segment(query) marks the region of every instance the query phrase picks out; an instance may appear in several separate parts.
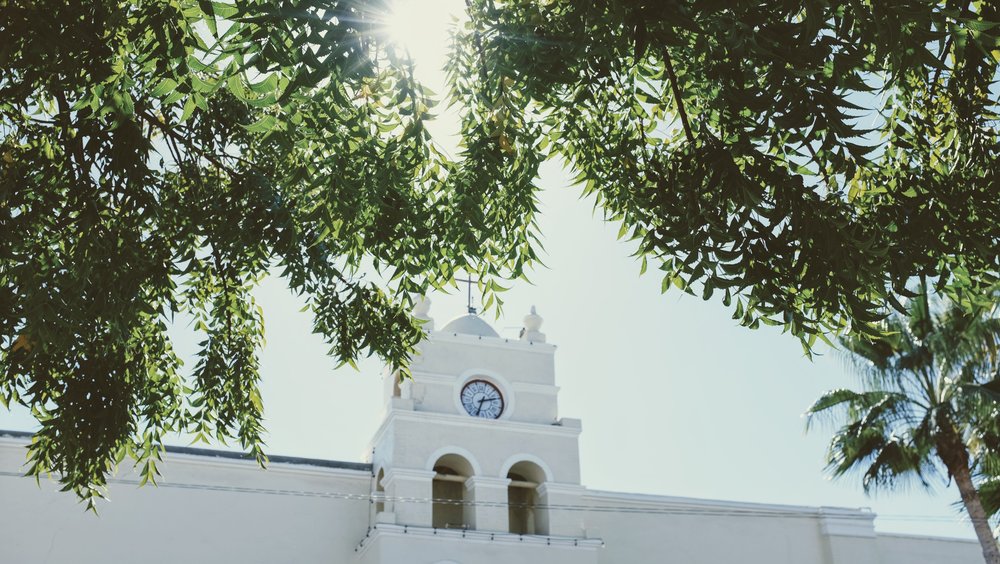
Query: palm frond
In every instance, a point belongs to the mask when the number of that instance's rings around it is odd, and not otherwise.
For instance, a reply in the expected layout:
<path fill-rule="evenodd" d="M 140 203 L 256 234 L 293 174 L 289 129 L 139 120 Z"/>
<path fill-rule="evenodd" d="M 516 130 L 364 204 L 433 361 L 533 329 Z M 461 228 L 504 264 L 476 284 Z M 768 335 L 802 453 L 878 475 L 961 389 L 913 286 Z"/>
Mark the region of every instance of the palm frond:
<path fill-rule="evenodd" d="M 966 439 L 969 450 L 977 464 L 977 471 L 988 476 L 1000 476 L 1000 415 L 996 409 L 983 413 L 983 418 L 971 428 Z"/>
<path fill-rule="evenodd" d="M 892 315 L 882 323 L 884 338 L 873 340 L 858 335 L 840 339 L 864 385 L 860 390 L 835 389 L 818 398 L 806 413 L 808 427 L 821 418 L 841 423 L 831 440 L 827 455 L 827 469 L 835 478 L 854 472 L 860 474 L 864 491 L 901 485 L 913 479 L 929 489 L 931 476 L 944 475 L 944 465 L 936 448 L 942 438 L 959 432 L 970 459 L 970 469 L 983 476 L 1000 477 L 1000 319 L 993 312 L 971 309 L 968 304 L 957 304 L 929 295 L 923 281 L 919 292 L 906 302 L 907 315 Z M 997 505 L 1000 509 L 1000 484 L 997 488 Z"/>
<path fill-rule="evenodd" d="M 1000 477 L 990 477 L 978 483 L 978 490 L 983 507 L 987 514 L 988 518 L 992 518 L 1000 514 Z"/>
<path fill-rule="evenodd" d="M 911 428 L 910 435 L 914 443 L 920 445 L 926 445 L 928 449 L 932 448 L 935 443 L 937 424 L 932 410 L 927 410 L 922 414 L 923 416 L 919 422 Z"/>
<path fill-rule="evenodd" d="M 878 369 L 886 369 L 897 353 L 897 347 L 896 342 L 898 334 L 893 333 L 893 328 L 882 327 L 886 337 L 877 340 L 873 340 L 865 337 L 857 336 L 841 337 L 839 341 L 842 347 L 851 354 L 848 358 L 858 367 L 874 366 Z"/>
<path fill-rule="evenodd" d="M 877 390 L 862 392 L 858 392 L 848 389 L 835 389 L 824 394 L 805 412 L 807 432 L 816 420 L 828 422 L 845 416 L 850 423 L 859 422 L 863 426 L 876 419 L 880 419 L 885 423 L 891 425 L 911 421 L 913 417 L 909 396 L 897 392 Z"/>
<path fill-rule="evenodd" d="M 881 392 L 879 400 L 867 406 L 863 414 L 859 412 L 862 416 L 859 420 L 860 426 L 869 426 L 878 421 L 888 427 L 893 427 L 901 423 L 910 423 L 913 419 L 911 404 L 911 400 L 906 394 L 895 392 Z"/>
<path fill-rule="evenodd" d="M 870 405 L 876 403 L 882 396 L 882 392 L 874 391 L 859 393 L 849 389 L 841 388 L 826 392 L 811 405 L 805 413 L 807 419 L 806 426 L 807 430 L 811 428 L 812 423 L 817 419 L 824 417 L 834 417 L 839 415 L 839 411 L 850 410 L 859 405 Z M 830 413 L 836 408 L 840 408 L 836 414 Z"/>
<path fill-rule="evenodd" d="M 919 448 L 900 437 L 893 436 L 883 444 L 865 472 L 862 480 L 863 488 L 867 492 L 873 489 L 887 487 L 896 487 L 910 479 L 917 479 L 925 489 L 931 487 L 924 475 L 925 469 L 924 465 L 925 453 Z"/>
<path fill-rule="evenodd" d="M 867 466 L 870 460 L 877 456 L 878 451 L 889 441 L 882 429 L 875 427 L 862 428 L 856 425 L 847 425 L 839 430 L 831 440 L 828 452 L 828 462 L 827 469 L 833 476 L 838 477 L 846 474 L 858 468 Z"/>
<path fill-rule="evenodd" d="M 998 365 L 1000 350 L 1000 320 L 982 308 L 976 308 L 969 312 L 965 307 L 949 303 L 947 308 L 939 315 L 939 325 L 947 330 L 938 331 L 933 342 L 934 351 L 939 360 L 942 374 L 960 376 L 964 377 L 988 374 L 996 371 Z M 967 382 L 976 382 L 975 378 L 971 380 L 966 379 Z"/>
<path fill-rule="evenodd" d="M 980 398 L 986 400 L 990 404 L 994 406 L 1000 406 L 1000 377 L 983 384 L 975 384 L 971 383 L 961 385 L 962 390 L 975 394 Z"/>

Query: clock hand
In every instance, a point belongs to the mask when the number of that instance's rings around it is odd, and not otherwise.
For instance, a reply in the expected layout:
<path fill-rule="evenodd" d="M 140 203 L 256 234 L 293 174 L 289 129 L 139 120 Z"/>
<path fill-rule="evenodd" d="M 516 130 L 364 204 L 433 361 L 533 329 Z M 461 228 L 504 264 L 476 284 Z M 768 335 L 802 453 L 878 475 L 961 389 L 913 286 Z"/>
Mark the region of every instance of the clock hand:
<path fill-rule="evenodd" d="M 477 411 L 477 416 L 480 413 L 483 407 L 483 402 L 490 402 L 495 401 L 501 399 L 496 397 L 491 398 L 485 397 L 481 399 L 480 399 L 478 403 L 479 403 L 479 407 Z"/>

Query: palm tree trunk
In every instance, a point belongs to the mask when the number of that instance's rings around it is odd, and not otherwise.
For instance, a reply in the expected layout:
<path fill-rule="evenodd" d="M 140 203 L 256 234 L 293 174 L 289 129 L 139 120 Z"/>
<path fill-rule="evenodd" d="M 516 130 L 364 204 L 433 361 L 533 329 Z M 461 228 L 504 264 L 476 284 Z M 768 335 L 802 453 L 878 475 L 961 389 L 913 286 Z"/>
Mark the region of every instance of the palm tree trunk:
<path fill-rule="evenodd" d="M 1000 564 L 1000 546 L 994 537 L 987 518 L 978 493 L 972 481 L 969 468 L 965 465 L 956 465 L 959 466 L 950 470 L 961 495 L 962 502 L 971 520 L 982 549 L 986 564 Z"/>

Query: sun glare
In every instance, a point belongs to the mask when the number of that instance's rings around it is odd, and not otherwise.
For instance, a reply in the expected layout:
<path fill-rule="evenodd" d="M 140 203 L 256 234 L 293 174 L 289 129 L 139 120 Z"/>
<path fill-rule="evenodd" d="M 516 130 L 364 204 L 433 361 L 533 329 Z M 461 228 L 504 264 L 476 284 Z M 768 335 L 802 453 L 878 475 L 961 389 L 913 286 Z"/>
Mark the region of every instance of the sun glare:
<path fill-rule="evenodd" d="M 464 22 L 467 17 L 463 0 L 390 0 L 391 12 L 385 24 L 386 38 L 394 48 L 407 52 L 414 65 L 413 72 L 416 80 L 440 96 L 447 91 L 448 86 L 444 69 L 451 45 L 451 34 L 457 22 Z M 460 127 L 459 107 L 439 103 L 425 123 L 428 130 L 447 154 L 457 150 Z"/>
<path fill-rule="evenodd" d="M 452 22 L 463 13 L 461 2 L 445 0 L 396 0 L 390 4 L 391 12 L 386 24 L 386 30 L 389 39 L 393 44 L 407 52 L 418 66 L 439 69 L 444 63 L 447 53 Z"/>

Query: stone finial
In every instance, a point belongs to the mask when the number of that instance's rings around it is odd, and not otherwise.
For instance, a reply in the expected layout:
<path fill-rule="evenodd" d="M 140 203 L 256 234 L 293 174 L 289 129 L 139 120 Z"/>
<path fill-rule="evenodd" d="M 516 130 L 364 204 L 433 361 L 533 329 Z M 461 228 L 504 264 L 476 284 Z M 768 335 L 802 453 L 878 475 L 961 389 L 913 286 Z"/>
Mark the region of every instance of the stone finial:
<path fill-rule="evenodd" d="M 537 314 L 536 306 L 531 306 L 530 313 L 523 318 L 524 328 L 521 332 L 520 339 L 524 341 L 538 342 L 545 343 L 545 334 L 540 332 L 540 328 L 543 322 L 543 318 Z"/>
<path fill-rule="evenodd" d="M 412 313 L 415 318 L 425 321 L 423 328 L 428 331 L 434 331 L 434 321 L 432 317 L 430 317 L 429 312 L 431 305 L 431 300 L 425 296 L 421 296 L 416 301 L 413 308 Z"/>

